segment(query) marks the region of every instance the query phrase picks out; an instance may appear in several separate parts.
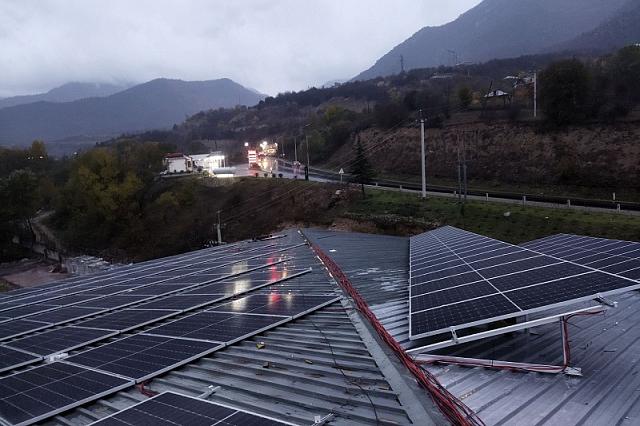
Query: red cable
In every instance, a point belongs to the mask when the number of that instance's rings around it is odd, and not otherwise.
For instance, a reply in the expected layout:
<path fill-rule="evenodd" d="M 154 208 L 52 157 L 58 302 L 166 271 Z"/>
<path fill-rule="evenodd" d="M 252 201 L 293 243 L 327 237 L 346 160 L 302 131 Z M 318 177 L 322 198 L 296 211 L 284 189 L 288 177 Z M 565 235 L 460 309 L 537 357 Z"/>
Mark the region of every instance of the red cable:
<path fill-rule="evenodd" d="M 473 426 L 484 425 L 483 421 L 468 407 L 460 400 L 448 391 L 437 379 L 434 375 L 420 367 L 418 363 L 406 353 L 400 345 L 383 326 L 368 306 L 365 301 L 336 263 L 314 244 L 310 244 L 328 269 L 345 291 L 353 300 L 358 310 L 367 318 L 378 334 L 396 354 L 400 360 L 415 377 L 417 381 L 429 394 L 434 402 L 446 418 L 454 425 L 467 426 Z"/>

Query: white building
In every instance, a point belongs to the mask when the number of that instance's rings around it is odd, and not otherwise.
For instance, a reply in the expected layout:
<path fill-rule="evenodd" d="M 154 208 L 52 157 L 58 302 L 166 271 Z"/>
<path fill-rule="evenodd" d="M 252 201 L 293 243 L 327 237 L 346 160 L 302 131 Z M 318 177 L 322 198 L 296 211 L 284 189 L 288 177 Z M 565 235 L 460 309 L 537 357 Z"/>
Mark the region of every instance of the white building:
<path fill-rule="evenodd" d="M 216 170 L 223 169 L 226 167 L 226 158 L 222 152 L 219 151 L 208 154 L 194 155 L 190 156 L 193 162 L 193 170 L 200 172 L 207 172 L 211 175 L 214 175 Z"/>
<path fill-rule="evenodd" d="M 183 173 L 188 172 L 193 170 L 193 162 L 192 158 L 181 153 L 171 153 L 173 154 L 168 154 L 165 158 L 166 169 L 168 173 Z"/>

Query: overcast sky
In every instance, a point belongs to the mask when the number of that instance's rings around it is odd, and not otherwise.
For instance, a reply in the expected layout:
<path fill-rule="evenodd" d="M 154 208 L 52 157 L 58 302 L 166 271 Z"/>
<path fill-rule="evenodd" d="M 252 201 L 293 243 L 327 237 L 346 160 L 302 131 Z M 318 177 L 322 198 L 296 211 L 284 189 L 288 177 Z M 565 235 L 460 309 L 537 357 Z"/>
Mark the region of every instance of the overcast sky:
<path fill-rule="evenodd" d="M 439 25 L 452 20 L 481 0 L 123 0 L 0 0 L 0 97 L 44 91 L 69 81 L 115 82 L 119 81 L 142 82 L 159 77 L 201 80 L 227 77 L 271 95 L 286 90 L 298 90 L 336 79 L 350 78 L 372 65 L 376 59 L 426 25 Z"/>

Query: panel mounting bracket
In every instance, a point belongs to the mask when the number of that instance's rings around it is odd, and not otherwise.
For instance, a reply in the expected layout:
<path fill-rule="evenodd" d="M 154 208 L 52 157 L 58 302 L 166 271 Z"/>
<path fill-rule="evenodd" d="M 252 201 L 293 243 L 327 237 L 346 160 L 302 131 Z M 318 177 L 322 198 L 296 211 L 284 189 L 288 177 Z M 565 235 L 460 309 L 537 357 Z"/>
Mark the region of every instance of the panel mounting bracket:
<path fill-rule="evenodd" d="M 598 303 L 605 305 L 609 307 L 615 308 L 619 305 L 617 301 L 613 301 L 602 296 L 603 295 L 598 294 L 595 299 Z"/>

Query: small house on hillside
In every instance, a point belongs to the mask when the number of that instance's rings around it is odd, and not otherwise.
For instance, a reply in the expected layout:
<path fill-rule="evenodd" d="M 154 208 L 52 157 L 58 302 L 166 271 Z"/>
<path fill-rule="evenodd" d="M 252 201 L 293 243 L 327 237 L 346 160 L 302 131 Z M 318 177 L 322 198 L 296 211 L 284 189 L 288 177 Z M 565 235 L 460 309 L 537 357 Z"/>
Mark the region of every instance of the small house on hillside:
<path fill-rule="evenodd" d="M 192 158 L 181 153 L 170 153 L 172 154 L 167 154 L 164 160 L 166 167 L 167 173 L 182 173 L 189 172 L 193 170 L 193 162 Z"/>
<path fill-rule="evenodd" d="M 511 94 L 498 89 L 491 91 L 484 96 L 485 100 L 487 106 L 491 106 L 496 107 L 501 106 L 505 107 L 509 104 L 511 104 L 512 98 Z"/>

